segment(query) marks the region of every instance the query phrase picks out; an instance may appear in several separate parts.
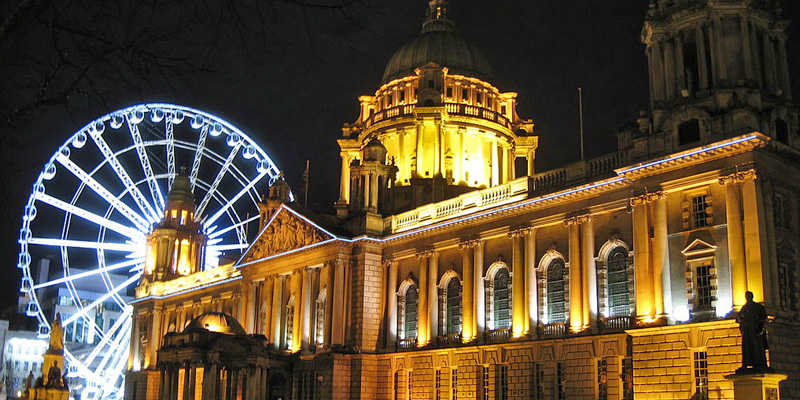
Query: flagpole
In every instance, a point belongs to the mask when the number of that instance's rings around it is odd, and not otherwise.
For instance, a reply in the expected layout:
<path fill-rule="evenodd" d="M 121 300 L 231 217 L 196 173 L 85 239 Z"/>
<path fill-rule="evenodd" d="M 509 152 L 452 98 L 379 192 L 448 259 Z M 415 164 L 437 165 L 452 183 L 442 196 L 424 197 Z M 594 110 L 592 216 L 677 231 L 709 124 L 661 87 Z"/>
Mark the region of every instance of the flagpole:
<path fill-rule="evenodd" d="M 304 190 L 304 207 L 308 208 L 307 207 L 308 196 L 309 182 L 309 172 L 310 160 L 306 160 L 306 166 L 304 174 L 305 187 Z"/>
<path fill-rule="evenodd" d="M 583 91 L 582 87 L 578 87 L 579 107 L 580 143 L 580 151 L 581 161 L 585 161 L 584 150 L 584 133 L 583 110 Z"/>

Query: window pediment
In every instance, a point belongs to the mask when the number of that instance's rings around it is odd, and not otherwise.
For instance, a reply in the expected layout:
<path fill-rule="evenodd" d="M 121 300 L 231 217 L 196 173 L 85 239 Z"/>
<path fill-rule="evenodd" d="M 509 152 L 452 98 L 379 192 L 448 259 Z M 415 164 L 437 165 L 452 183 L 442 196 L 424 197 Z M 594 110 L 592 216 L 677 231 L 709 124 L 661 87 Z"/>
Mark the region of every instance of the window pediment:
<path fill-rule="evenodd" d="M 700 239 L 694 239 L 686 248 L 681 251 L 684 256 L 688 258 L 693 257 L 699 256 L 708 255 L 715 253 L 717 246 L 708 243 Z"/>

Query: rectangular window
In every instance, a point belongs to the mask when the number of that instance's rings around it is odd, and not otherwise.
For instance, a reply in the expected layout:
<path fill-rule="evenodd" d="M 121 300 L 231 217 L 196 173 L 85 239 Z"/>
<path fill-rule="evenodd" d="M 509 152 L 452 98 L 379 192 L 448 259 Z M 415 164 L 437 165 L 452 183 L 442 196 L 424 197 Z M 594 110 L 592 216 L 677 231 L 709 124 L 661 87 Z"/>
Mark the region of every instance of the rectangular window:
<path fill-rule="evenodd" d="M 695 265 L 695 288 L 694 309 L 697 311 L 704 310 L 708 310 L 712 308 L 713 295 L 712 294 L 713 287 L 712 282 L 713 276 L 712 265 L 710 261 L 706 261 L 696 264 Z"/>
<path fill-rule="evenodd" d="M 446 97 L 448 98 L 452 98 L 453 96 L 453 90 L 452 86 L 448 86 L 446 89 Z"/>
<path fill-rule="evenodd" d="M 483 96 L 481 92 L 477 92 L 476 95 L 476 101 L 478 104 L 482 104 L 483 100 Z"/>
<path fill-rule="evenodd" d="M 395 371 L 394 376 L 393 387 L 394 399 L 396 400 L 400 400 L 399 393 L 400 388 L 399 381 L 399 376 L 400 372 L 399 371 Z"/>
<path fill-rule="evenodd" d="M 534 364 L 533 377 L 533 400 L 545 400 L 544 393 L 544 368 L 542 364 L 538 363 Z"/>
<path fill-rule="evenodd" d="M 501 108 L 501 114 L 505 115 L 507 111 L 507 109 L 505 105 L 502 105 Z"/>
<path fill-rule="evenodd" d="M 790 204 L 788 196 L 782 193 L 775 193 L 773 197 L 773 210 L 775 226 L 779 228 L 790 230 L 791 228 L 791 224 Z"/>
<path fill-rule="evenodd" d="M 462 89 L 462 101 L 469 101 L 469 90 L 467 89 Z"/>
<path fill-rule="evenodd" d="M 606 360 L 598 360 L 597 365 L 598 400 L 608 400 L 608 366 Z"/>
<path fill-rule="evenodd" d="M 556 400 L 565 400 L 566 398 L 567 385 L 566 378 L 566 372 L 564 364 L 559 361 L 556 366 Z"/>
<path fill-rule="evenodd" d="M 405 101 L 405 90 L 400 90 L 398 93 L 399 102 L 401 102 L 401 103 Z"/>
<path fill-rule="evenodd" d="M 634 400 L 633 379 L 633 361 L 631 357 L 627 357 L 622 360 L 621 378 L 622 382 L 622 400 Z"/>
<path fill-rule="evenodd" d="M 457 400 L 458 398 L 458 373 L 457 369 L 453 368 L 451 371 L 451 391 L 452 393 L 451 400 Z"/>
<path fill-rule="evenodd" d="M 508 365 L 497 365 L 496 388 L 496 400 L 508 400 L 508 391 L 509 387 L 508 382 Z"/>
<path fill-rule="evenodd" d="M 703 351 L 694 353 L 694 378 L 695 394 L 702 396 L 701 398 L 707 398 L 708 394 L 708 369 L 707 352 Z"/>
<path fill-rule="evenodd" d="M 392 106 L 393 104 L 393 96 L 390 94 L 391 95 L 387 95 L 386 100 L 386 108 L 388 108 Z"/>
<path fill-rule="evenodd" d="M 705 227 L 711 225 L 708 210 L 707 195 L 703 194 L 691 198 L 691 207 L 692 228 L 698 228 Z"/>

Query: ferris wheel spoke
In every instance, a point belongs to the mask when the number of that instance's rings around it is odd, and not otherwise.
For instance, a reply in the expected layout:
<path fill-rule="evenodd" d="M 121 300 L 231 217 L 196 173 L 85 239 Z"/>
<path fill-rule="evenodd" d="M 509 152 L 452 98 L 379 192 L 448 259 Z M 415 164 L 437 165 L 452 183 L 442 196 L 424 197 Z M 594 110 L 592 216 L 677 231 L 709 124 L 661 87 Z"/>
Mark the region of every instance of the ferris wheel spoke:
<path fill-rule="evenodd" d="M 165 120 L 166 127 L 165 127 L 167 163 L 168 169 L 168 188 L 172 187 L 172 183 L 176 174 L 175 157 L 174 128 L 173 118 L 170 114 Z"/>
<path fill-rule="evenodd" d="M 138 206 L 150 222 L 156 222 L 159 217 L 158 215 L 135 184 L 126 170 L 121 164 L 111 149 L 99 133 L 93 132 L 91 136 L 98 148 L 105 158 L 120 180 L 126 187 Z"/>
<path fill-rule="evenodd" d="M 118 319 L 115 323 L 109 330 L 109 334 L 102 335 L 102 339 L 97 343 L 90 353 L 85 359 L 86 364 L 91 365 L 95 358 L 105 349 L 117 349 L 120 347 L 121 341 L 123 335 L 118 335 L 114 336 L 110 334 L 121 329 L 128 329 L 130 324 L 131 318 L 126 316 Z"/>
<path fill-rule="evenodd" d="M 267 173 L 266 171 L 260 173 L 249 183 L 244 187 L 223 206 L 204 223 L 205 227 L 209 227 L 212 224 L 238 201 L 242 196 L 246 194 L 259 182 L 260 182 Z"/>
<path fill-rule="evenodd" d="M 139 280 L 141 273 L 138 273 L 123 282 L 119 285 L 115 287 L 107 293 L 101 296 L 88 305 L 80 309 L 79 311 L 72 315 L 64 321 L 64 325 L 67 325 L 79 318 L 81 318 L 90 310 L 95 309 L 98 305 L 102 303 L 109 298 L 117 294 L 118 292 Z"/>
<path fill-rule="evenodd" d="M 241 144 L 236 144 L 231 150 L 227 158 L 221 167 L 217 175 L 196 210 L 196 219 L 199 220 L 213 196 L 229 169 L 238 152 L 241 147 Z"/>
<path fill-rule="evenodd" d="M 79 207 L 44 193 L 35 193 L 35 199 L 87 220 L 103 227 L 107 228 L 124 235 L 133 240 L 140 240 L 144 239 L 144 234 L 138 230 L 110 220 L 106 218 L 85 210 Z"/>
<path fill-rule="evenodd" d="M 62 155 L 58 155 L 57 161 L 66 168 L 74 175 L 82 181 L 113 207 L 138 227 L 140 231 L 145 231 L 149 230 L 150 222 L 144 219 L 127 205 L 111 193 L 103 186 L 77 165 L 68 158 Z"/>
<path fill-rule="evenodd" d="M 203 153 L 205 150 L 205 143 L 208 136 L 209 124 L 205 124 L 202 128 L 198 139 L 197 146 L 194 156 L 192 167 L 189 178 L 190 179 L 191 189 L 194 190 L 195 188 L 200 166 L 203 157 Z"/>
<path fill-rule="evenodd" d="M 76 274 L 71 274 L 65 277 L 42 283 L 33 286 L 32 289 L 36 290 L 51 286 L 92 276 L 129 267 L 138 266 L 144 263 L 144 258 L 142 257 L 117 263 L 107 266 L 99 268 Z"/>
<path fill-rule="evenodd" d="M 150 161 L 144 146 L 138 124 L 134 124 L 131 120 L 131 116 L 127 114 L 126 118 L 128 127 L 139 157 L 152 198 L 156 202 L 159 212 L 164 209 L 164 200 L 163 195 L 156 181 Z"/>
<path fill-rule="evenodd" d="M 125 252 L 134 253 L 141 252 L 141 243 L 123 243 L 95 242 L 75 240 L 48 238 L 41 238 L 35 237 L 28 240 L 28 244 L 36 245 L 60 247 L 81 248 L 97 250 L 101 250 Z"/>
<path fill-rule="evenodd" d="M 247 224 L 256 220 L 260 218 L 260 214 L 257 214 L 240 222 L 232 225 L 226 228 L 213 232 L 208 235 L 208 239 L 213 239 L 226 233 L 234 229 L 238 229 Z"/>

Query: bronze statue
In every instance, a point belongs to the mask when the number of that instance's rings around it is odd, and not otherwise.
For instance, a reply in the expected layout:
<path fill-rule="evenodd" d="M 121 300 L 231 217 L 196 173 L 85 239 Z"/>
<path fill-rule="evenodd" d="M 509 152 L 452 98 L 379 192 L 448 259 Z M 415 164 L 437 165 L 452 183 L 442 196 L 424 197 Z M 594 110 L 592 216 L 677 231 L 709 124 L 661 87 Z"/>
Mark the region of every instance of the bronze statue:
<path fill-rule="evenodd" d="M 753 372 L 764 371 L 768 369 L 766 357 L 766 351 L 768 348 L 766 332 L 768 317 L 767 313 L 763 305 L 753 301 L 754 296 L 752 292 L 748 291 L 744 294 L 747 300 L 737 315 L 736 320 L 739 324 L 740 330 L 742 337 L 742 367 L 737 370 L 737 372 L 744 372 L 751 368 Z"/>
<path fill-rule="evenodd" d="M 58 362 L 54 360 L 53 366 L 49 369 L 47 377 L 47 388 L 61 388 L 62 384 L 61 375 L 62 375 L 61 368 L 58 367 Z"/>

